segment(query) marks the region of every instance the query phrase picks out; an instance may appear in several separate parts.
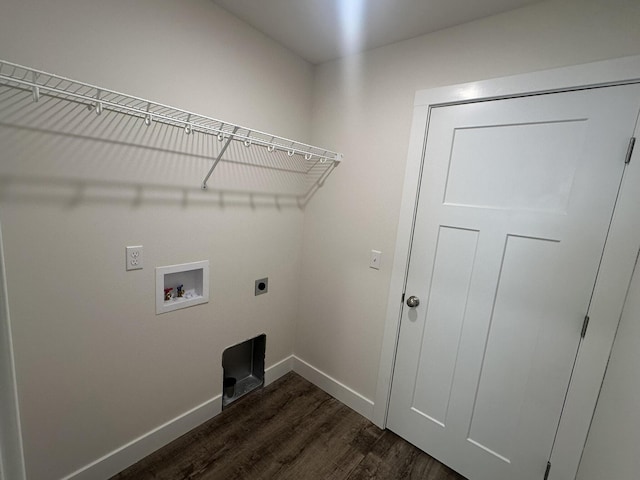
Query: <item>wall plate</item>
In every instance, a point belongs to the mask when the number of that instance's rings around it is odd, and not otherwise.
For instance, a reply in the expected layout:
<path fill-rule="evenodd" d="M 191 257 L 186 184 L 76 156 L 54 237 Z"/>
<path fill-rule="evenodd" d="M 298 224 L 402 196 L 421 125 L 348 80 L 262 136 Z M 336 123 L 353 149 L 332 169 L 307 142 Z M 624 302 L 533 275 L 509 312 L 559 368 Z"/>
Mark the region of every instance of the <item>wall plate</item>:
<path fill-rule="evenodd" d="M 126 271 L 132 270 L 143 269 L 143 246 L 142 245 L 138 246 L 126 246 Z"/>
<path fill-rule="evenodd" d="M 156 267 L 156 315 L 188 307 L 209 302 L 209 260 L 204 261 L 160 267 Z"/>
<path fill-rule="evenodd" d="M 268 277 L 264 277 L 266 278 L 259 279 L 255 281 L 255 288 L 254 290 L 255 296 L 264 294 L 268 292 Z"/>

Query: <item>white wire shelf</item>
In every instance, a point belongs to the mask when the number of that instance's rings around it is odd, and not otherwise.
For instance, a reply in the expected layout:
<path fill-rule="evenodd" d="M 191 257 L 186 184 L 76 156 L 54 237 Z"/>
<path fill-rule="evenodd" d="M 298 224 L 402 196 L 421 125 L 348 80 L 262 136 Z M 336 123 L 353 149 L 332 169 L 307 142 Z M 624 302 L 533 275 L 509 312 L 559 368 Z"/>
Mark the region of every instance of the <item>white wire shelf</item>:
<path fill-rule="evenodd" d="M 299 156 L 308 161 L 335 166 L 343 159 L 342 154 L 320 147 L 314 146 L 268 133 L 205 116 L 152 101 L 117 92 L 9 62 L 0 60 L 0 85 L 31 92 L 35 103 L 44 95 L 86 105 L 89 110 L 93 110 L 99 115 L 108 110 L 136 117 L 147 125 L 156 122 L 184 129 L 185 134 L 202 133 L 215 136 L 224 144 L 202 182 L 202 188 L 207 189 L 207 182 L 231 141 L 241 142 L 247 147 L 257 146 L 266 148 L 268 152 L 286 152 L 289 157 Z"/>

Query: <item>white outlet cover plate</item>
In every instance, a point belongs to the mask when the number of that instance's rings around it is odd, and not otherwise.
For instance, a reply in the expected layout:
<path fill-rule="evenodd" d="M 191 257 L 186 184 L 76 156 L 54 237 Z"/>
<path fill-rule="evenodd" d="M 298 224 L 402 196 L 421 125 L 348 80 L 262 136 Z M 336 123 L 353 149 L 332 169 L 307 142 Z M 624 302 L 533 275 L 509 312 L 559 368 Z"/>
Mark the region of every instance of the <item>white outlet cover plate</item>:
<path fill-rule="evenodd" d="M 369 263 L 370 268 L 376 269 L 380 269 L 381 261 L 381 251 L 373 250 L 371 250 L 370 259 L 370 265 Z"/>
<path fill-rule="evenodd" d="M 126 271 L 132 270 L 143 269 L 143 246 L 126 246 Z"/>

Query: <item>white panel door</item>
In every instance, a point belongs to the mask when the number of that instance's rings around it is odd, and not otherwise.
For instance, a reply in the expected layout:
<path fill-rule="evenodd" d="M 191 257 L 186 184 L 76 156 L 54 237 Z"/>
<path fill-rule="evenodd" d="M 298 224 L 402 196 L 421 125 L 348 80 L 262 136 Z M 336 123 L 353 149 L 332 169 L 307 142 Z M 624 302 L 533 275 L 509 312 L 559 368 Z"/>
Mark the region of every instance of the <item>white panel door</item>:
<path fill-rule="evenodd" d="M 416 308 L 403 307 L 387 427 L 472 480 L 542 480 L 550 455 L 590 299 L 624 167 L 625 152 L 640 108 L 640 85 L 622 86 L 524 97 L 433 108 L 429 119 L 424 161 L 405 297 L 416 296 L 420 302 Z"/>

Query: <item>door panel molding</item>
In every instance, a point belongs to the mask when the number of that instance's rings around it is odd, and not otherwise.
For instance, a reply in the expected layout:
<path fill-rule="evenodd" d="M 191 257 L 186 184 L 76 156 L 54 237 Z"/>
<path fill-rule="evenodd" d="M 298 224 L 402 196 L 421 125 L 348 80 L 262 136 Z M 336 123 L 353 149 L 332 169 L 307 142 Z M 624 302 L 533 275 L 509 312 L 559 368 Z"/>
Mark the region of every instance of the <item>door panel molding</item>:
<path fill-rule="evenodd" d="M 400 215 L 388 301 L 373 419 L 378 426 L 384 428 L 386 423 L 402 308 L 401 298 L 404 292 L 416 212 L 417 198 L 422 174 L 426 132 L 432 109 L 437 106 L 461 104 L 478 101 L 635 83 L 640 83 L 640 55 L 619 59 L 422 91 L 416 93 Z M 626 168 L 590 309 L 591 322 L 588 334 L 581 342 L 563 413 L 552 453 L 550 480 L 567 480 L 575 477 L 611 349 L 637 252 L 640 245 L 640 218 L 633 217 L 640 207 L 640 157 L 637 149 L 631 162 Z M 636 136 L 640 136 L 640 129 L 636 124 Z"/>

